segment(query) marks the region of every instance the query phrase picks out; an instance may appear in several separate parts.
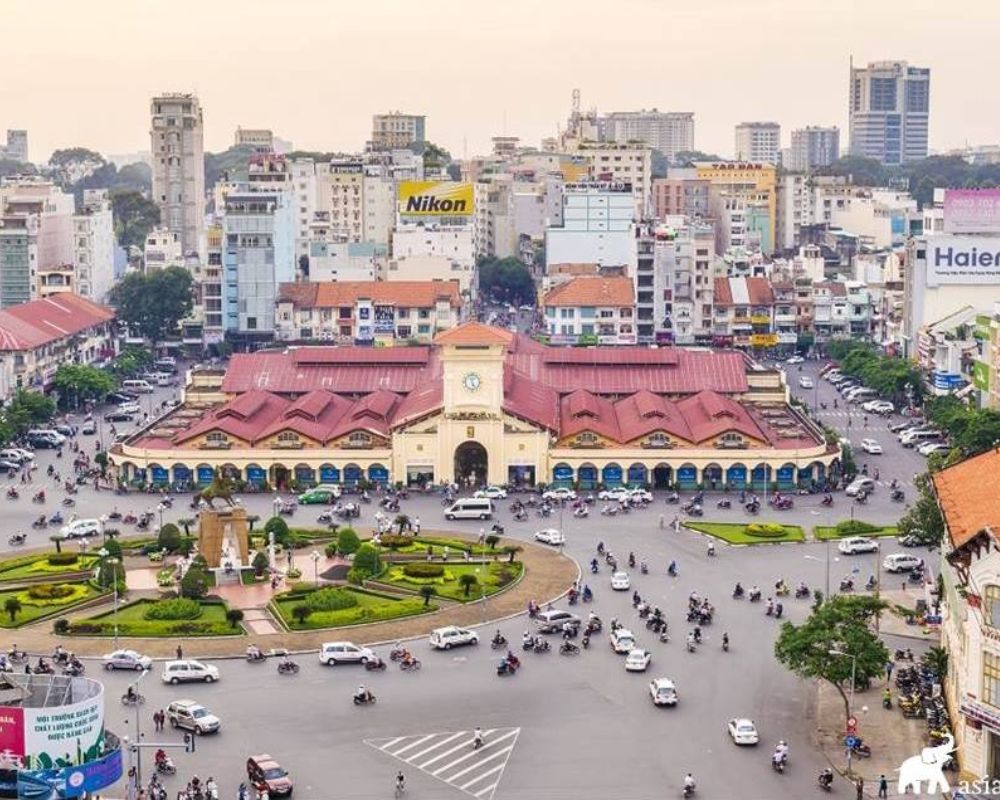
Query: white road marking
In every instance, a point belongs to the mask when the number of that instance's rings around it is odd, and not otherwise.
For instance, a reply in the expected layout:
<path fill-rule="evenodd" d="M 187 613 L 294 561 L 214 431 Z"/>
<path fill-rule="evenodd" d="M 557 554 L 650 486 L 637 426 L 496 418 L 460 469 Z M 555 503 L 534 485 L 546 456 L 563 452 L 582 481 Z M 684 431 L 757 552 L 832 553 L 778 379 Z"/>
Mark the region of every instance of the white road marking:
<path fill-rule="evenodd" d="M 422 737 L 411 743 L 396 751 L 386 751 L 398 758 L 402 753 L 420 745 L 433 737 L 437 734 L 431 734 Z"/>

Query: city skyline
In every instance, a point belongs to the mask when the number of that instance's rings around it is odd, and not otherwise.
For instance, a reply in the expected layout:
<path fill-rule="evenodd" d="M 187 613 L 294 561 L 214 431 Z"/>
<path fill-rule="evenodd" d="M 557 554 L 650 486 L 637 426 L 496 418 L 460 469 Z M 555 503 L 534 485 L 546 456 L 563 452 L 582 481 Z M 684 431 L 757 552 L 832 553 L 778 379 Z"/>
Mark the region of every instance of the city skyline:
<path fill-rule="evenodd" d="M 370 136 L 371 115 L 395 109 L 427 116 L 427 137 L 458 156 L 488 153 L 490 136 L 506 133 L 534 146 L 566 122 L 572 88 L 581 88 L 584 109 L 596 106 L 601 113 L 655 107 L 665 111 L 694 111 L 696 148 L 731 155 L 733 126 L 748 119 L 773 119 L 782 125 L 785 147 L 790 130 L 808 125 L 836 125 L 847 132 L 849 64 L 896 59 L 932 69 L 931 151 L 995 141 L 1000 110 L 970 116 L 981 71 L 1000 59 L 987 38 L 1000 9 L 972 2 L 983 24 L 958 28 L 959 21 L 899 13 L 902 3 L 831 8 L 809 1 L 788 8 L 774 1 L 750 6 L 724 0 L 693 10 L 668 9 L 644 0 L 629 0 L 614 7 L 623 24 L 613 25 L 606 4 L 554 2 L 538 8 L 516 0 L 501 15 L 490 9 L 466 11 L 457 26 L 445 15 L 452 7 L 436 0 L 418 7 L 387 0 L 339 10 L 334 17 L 319 0 L 296 0 L 296 15 L 277 21 L 264 2 L 147 4 L 140 8 L 118 0 L 103 3 L 108 12 L 99 18 L 81 6 L 66 6 L 57 17 L 43 16 L 26 0 L 13 0 L 3 12 L 19 35 L 6 43 L 9 63 L 28 63 L 44 54 L 47 69 L 29 70 L 0 87 L 0 128 L 27 128 L 36 161 L 60 147 L 87 146 L 107 154 L 147 149 L 148 100 L 164 91 L 196 92 L 205 110 L 206 150 L 218 151 L 230 146 L 236 126 L 270 128 L 302 149 L 358 151 Z M 745 31 L 771 15 L 780 12 L 784 37 L 775 58 L 761 59 Z M 182 36 L 156 37 L 187 15 L 192 22 Z M 694 39 L 710 45 L 692 51 L 683 46 Z M 866 20 L 864 26 L 852 24 L 852 7 Z M 373 57 L 372 38 L 378 39 L 383 57 Z M 747 55 L 734 70 L 740 45 Z M 958 53 L 979 52 L 975 62 Z M 672 74 L 696 78 L 674 82 Z"/>

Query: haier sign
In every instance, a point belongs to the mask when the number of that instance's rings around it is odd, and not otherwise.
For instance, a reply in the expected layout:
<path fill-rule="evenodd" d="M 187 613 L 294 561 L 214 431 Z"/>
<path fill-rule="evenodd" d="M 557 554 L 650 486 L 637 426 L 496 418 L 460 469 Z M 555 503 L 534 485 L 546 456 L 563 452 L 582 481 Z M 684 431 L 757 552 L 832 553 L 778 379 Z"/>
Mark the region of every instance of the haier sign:
<path fill-rule="evenodd" d="M 927 287 L 952 284 L 976 284 L 983 285 L 1000 284 L 1000 238 L 989 237 L 956 236 L 943 235 L 926 238 Z"/>

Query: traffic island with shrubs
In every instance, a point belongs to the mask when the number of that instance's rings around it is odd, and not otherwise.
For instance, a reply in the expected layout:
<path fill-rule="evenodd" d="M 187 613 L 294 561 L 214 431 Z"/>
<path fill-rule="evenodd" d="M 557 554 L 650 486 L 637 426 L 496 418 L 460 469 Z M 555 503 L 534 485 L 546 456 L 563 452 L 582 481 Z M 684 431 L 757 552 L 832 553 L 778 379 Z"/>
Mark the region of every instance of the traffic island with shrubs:
<path fill-rule="evenodd" d="M 274 597 L 268 607 L 286 628 L 293 631 L 313 630 L 388 621 L 437 611 L 438 606 L 421 597 L 404 597 L 376 592 L 356 587 L 305 587 L 300 585 L 287 592 Z"/>
<path fill-rule="evenodd" d="M 60 553 L 54 552 L 46 555 L 31 555 L 0 561 L 0 582 L 50 580 L 55 577 L 88 576 L 100 558 L 96 554 Z"/>
<path fill-rule="evenodd" d="M 160 600 L 140 600 L 121 606 L 116 613 L 112 610 L 80 620 L 57 620 L 55 630 L 63 635 L 78 636 L 114 636 L 116 626 L 119 637 L 194 637 L 243 635 L 244 631 L 223 601 L 210 599 L 171 598 Z"/>
<path fill-rule="evenodd" d="M 801 542 L 805 540 L 805 535 L 801 526 L 762 522 L 746 523 L 723 523 L 684 521 L 684 526 L 689 529 L 716 537 L 730 544 L 759 544 L 781 542 Z"/>
<path fill-rule="evenodd" d="M 0 628 L 17 628 L 36 621 L 60 614 L 108 594 L 93 583 L 85 581 L 64 583 L 41 583 L 0 591 Z"/>
<path fill-rule="evenodd" d="M 482 563 L 445 563 L 415 562 L 389 566 L 373 580 L 369 581 L 367 585 L 383 585 L 419 593 L 426 587 L 433 587 L 435 595 L 460 602 L 467 602 L 493 595 L 516 583 L 523 573 L 523 564 L 516 562 L 498 561 Z"/>
<path fill-rule="evenodd" d="M 891 525 L 880 525 L 872 524 L 859 520 L 844 520 L 833 526 L 816 526 L 813 531 L 818 540 L 838 539 L 857 536 L 869 537 L 894 536 L 899 534 L 898 527 Z"/>

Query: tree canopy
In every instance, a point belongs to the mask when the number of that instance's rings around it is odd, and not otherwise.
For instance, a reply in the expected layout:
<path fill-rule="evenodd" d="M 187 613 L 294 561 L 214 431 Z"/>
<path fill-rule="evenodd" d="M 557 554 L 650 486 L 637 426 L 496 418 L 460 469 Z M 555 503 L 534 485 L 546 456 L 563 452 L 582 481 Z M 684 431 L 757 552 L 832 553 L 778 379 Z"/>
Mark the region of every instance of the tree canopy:
<path fill-rule="evenodd" d="M 801 678 L 825 680 L 835 687 L 842 697 L 845 711 L 845 723 L 851 712 L 843 684 L 851 682 L 853 659 L 844 654 L 856 657 L 855 678 L 856 684 L 864 684 L 882 674 L 889 657 L 887 649 L 872 629 L 873 619 L 886 604 L 872 597 L 840 595 L 822 604 L 801 625 L 785 622 L 775 644 L 775 655 L 778 661 Z"/>
<path fill-rule="evenodd" d="M 7 442 L 19 436 L 29 429 L 39 426 L 50 421 L 55 413 L 55 403 L 44 394 L 18 388 L 6 407 L 0 410 L 0 440 Z"/>
<path fill-rule="evenodd" d="M 192 275 L 186 270 L 178 266 L 144 273 L 130 273 L 112 289 L 109 296 L 112 304 L 118 309 L 118 319 L 125 323 L 136 333 L 155 343 L 161 340 L 176 330 L 180 320 L 189 315 L 193 307 L 192 290 Z"/>
<path fill-rule="evenodd" d="M 485 259 L 479 262 L 479 287 L 481 296 L 489 297 L 496 301 L 515 305 L 526 304 L 534 306 L 536 301 L 536 290 L 534 280 L 528 268 L 517 258 L 509 257 L 501 259 Z"/>
<path fill-rule="evenodd" d="M 972 407 L 955 397 L 950 395 L 930 399 L 925 406 L 925 414 L 927 419 L 949 432 L 953 446 L 959 448 L 964 456 L 972 456 L 997 446 L 1000 442 L 1000 412 L 992 409 L 981 409 Z"/>
<path fill-rule="evenodd" d="M 115 389 L 116 381 L 112 376 L 100 369 L 86 365 L 74 364 L 62 364 L 57 369 L 52 381 L 52 385 L 60 394 L 60 398 L 63 405 L 68 408 L 77 408 L 82 400 L 96 400 L 102 398 Z"/>
<path fill-rule="evenodd" d="M 834 358 L 839 358 L 841 371 L 862 380 L 864 384 L 899 406 L 905 403 L 908 396 L 917 404 L 923 395 L 923 381 L 919 370 L 910 362 L 904 359 L 882 355 L 869 345 L 852 342 L 841 343 L 831 342 L 828 351 Z M 907 395 L 907 385 L 911 394 Z"/>
<path fill-rule="evenodd" d="M 160 221 L 160 211 L 158 206 L 138 191 L 127 189 L 112 191 L 111 196 L 115 233 L 119 243 L 125 248 L 134 247 L 143 247 L 148 234 Z"/>
<path fill-rule="evenodd" d="M 945 533 L 944 521 L 936 499 L 931 488 L 930 473 L 923 473 L 914 480 L 917 496 L 898 523 L 898 529 L 901 534 L 915 536 L 922 545 L 933 549 L 940 547 Z"/>

